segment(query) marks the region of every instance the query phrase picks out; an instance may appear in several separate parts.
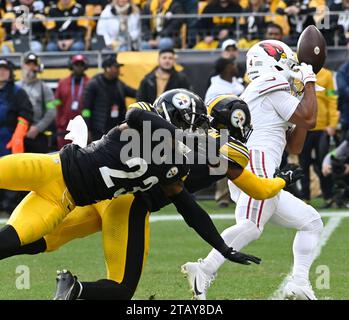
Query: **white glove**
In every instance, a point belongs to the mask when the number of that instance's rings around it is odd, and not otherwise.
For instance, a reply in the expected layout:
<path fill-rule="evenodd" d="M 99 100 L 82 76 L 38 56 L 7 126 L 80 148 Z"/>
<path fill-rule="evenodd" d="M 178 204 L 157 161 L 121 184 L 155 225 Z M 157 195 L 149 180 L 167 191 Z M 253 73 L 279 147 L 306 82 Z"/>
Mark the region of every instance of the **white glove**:
<path fill-rule="evenodd" d="M 71 131 L 65 135 L 64 139 L 68 140 L 72 140 L 72 144 L 74 144 L 78 145 L 82 148 L 86 147 L 88 140 L 88 129 L 86 123 L 83 118 L 83 117 L 79 115 L 74 118 L 74 119 L 70 120 L 67 127 L 67 131 Z"/>
<path fill-rule="evenodd" d="M 303 63 L 301 65 L 297 66 L 294 67 L 290 73 L 292 77 L 301 81 L 304 85 L 308 82 L 316 82 L 317 79 L 312 67 L 313 66 Z"/>

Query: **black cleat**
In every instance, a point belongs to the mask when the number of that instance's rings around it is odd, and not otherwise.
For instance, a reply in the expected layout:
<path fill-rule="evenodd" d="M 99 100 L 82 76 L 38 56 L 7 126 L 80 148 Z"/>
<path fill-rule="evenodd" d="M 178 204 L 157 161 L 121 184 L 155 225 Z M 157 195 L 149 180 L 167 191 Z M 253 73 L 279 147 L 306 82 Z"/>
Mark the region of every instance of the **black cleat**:
<path fill-rule="evenodd" d="M 64 271 L 57 271 L 56 284 L 56 292 L 54 297 L 53 300 L 75 300 L 79 297 L 81 289 L 81 285 L 78 281 L 76 276 L 73 276 L 71 272 L 66 270 L 62 270 Z"/>

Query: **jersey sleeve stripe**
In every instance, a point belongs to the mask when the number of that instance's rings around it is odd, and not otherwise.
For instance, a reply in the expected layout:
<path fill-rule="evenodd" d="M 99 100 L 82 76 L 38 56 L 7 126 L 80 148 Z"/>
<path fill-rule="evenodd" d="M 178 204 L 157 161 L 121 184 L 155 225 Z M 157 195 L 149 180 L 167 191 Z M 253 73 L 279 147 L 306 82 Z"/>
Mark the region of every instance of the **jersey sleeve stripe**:
<path fill-rule="evenodd" d="M 239 146 L 235 145 L 230 144 L 232 143 L 227 143 L 228 146 L 241 153 L 248 159 L 249 159 L 249 154 L 246 148 L 246 150 L 239 148 Z"/>

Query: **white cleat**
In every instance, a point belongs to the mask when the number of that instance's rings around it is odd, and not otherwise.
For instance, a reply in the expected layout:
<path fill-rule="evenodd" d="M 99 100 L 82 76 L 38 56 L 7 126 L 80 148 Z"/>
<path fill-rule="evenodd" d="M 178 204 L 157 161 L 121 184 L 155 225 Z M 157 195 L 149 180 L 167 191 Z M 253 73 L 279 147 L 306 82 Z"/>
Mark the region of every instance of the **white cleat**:
<path fill-rule="evenodd" d="M 193 300 L 206 300 L 206 293 L 208 289 L 213 282 L 217 274 L 211 275 L 204 272 L 199 264 L 203 261 L 199 258 L 198 262 L 188 262 L 181 266 L 181 273 L 185 274 L 190 286 L 190 289 L 193 294 Z"/>
<path fill-rule="evenodd" d="M 305 283 L 299 284 L 295 282 L 296 281 L 290 280 L 286 285 L 284 289 L 284 299 L 291 300 L 317 300 L 317 299 L 311 285 L 308 280 L 303 282 Z"/>

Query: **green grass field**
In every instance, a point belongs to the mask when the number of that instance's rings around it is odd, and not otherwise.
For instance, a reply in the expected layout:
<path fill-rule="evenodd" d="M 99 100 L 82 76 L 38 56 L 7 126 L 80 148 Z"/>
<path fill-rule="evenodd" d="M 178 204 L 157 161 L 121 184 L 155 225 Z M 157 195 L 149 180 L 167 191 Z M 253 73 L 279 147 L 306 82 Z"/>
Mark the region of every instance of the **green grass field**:
<path fill-rule="evenodd" d="M 55 288 L 55 278 L 56 270 L 66 268 L 74 272 L 81 280 L 92 281 L 105 277 L 105 272 L 100 234 L 96 234 L 88 238 L 76 240 L 57 251 L 53 253 L 34 256 L 20 256 L 1 261 L 0 274 L 1 278 L 0 299 L 52 299 Z M 180 271 L 181 264 L 205 256 L 210 248 L 182 221 L 157 221 L 151 223 L 151 245 L 149 258 L 134 299 L 191 299 L 187 283 Z M 227 263 L 220 269 L 218 277 L 209 291 L 208 299 L 269 299 L 280 285 L 292 267 L 292 243 L 295 231 L 269 224 L 260 240 L 247 247 L 245 251 L 260 257 L 264 260 L 260 266 L 242 266 L 235 264 Z M 349 218 L 345 217 L 339 221 L 338 226 L 331 235 L 327 243 L 323 246 L 321 254 L 314 264 L 311 271 L 314 289 L 319 299 L 349 299 L 349 273 L 348 269 L 349 261 Z M 21 266 L 29 266 L 30 274 L 30 289 L 16 289 L 16 283 L 20 282 Z M 322 266 L 328 266 L 330 273 L 329 289 L 316 288 L 316 283 L 322 283 L 322 275 L 315 272 L 321 270 Z M 233 213 L 233 206 L 223 210 L 217 209 L 214 203 L 209 201 L 203 201 L 203 206 L 211 213 Z M 220 231 L 235 222 L 231 219 L 215 220 L 215 224 Z M 161 215 L 175 214 L 173 207 L 169 207 L 162 211 Z M 333 218 L 324 218 L 325 225 Z M 347 212 L 338 212 L 338 215 L 342 214 Z"/>

